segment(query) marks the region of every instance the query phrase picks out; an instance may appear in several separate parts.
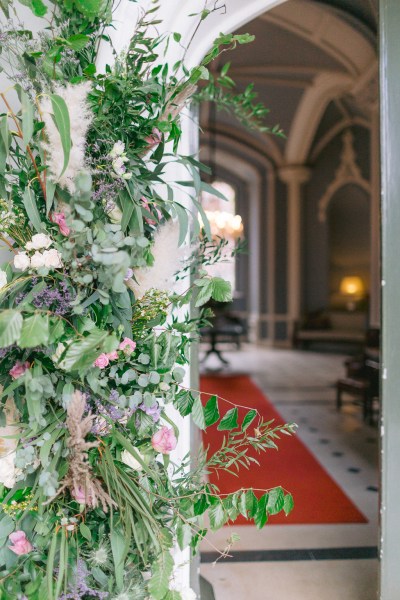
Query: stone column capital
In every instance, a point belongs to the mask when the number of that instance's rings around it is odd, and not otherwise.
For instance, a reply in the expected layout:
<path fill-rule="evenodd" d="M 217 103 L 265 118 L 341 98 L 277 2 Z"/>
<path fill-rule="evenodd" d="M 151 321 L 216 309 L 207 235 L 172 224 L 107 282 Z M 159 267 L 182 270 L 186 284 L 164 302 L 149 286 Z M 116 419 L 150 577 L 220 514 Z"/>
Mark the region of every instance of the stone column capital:
<path fill-rule="evenodd" d="M 311 169 L 303 165 L 286 165 L 288 166 L 281 167 L 278 171 L 279 178 L 285 183 L 289 185 L 294 184 L 300 185 L 307 182 L 310 178 L 312 173 Z"/>

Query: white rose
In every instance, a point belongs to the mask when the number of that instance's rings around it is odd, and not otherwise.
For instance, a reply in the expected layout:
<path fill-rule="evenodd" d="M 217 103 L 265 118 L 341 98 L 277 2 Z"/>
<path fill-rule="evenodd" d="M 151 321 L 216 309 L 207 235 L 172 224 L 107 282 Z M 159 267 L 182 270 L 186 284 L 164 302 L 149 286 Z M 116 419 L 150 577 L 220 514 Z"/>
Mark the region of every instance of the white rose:
<path fill-rule="evenodd" d="M 19 252 L 18 254 L 14 256 L 14 259 L 13 263 L 15 268 L 23 271 L 29 268 L 30 266 L 30 259 L 25 252 Z"/>
<path fill-rule="evenodd" d="M 52 242 L 51 238 L 45 234 L 40 233 L 38 234 L 33 235 L 32 240 L 26 244 L 26 249 L 30 250 L 34 249 L 37 250 L 45 248 L 49 248 L 50 245 L 51 247 Z"/>
<path fill-rule="evenodd" d="M 122 141 L 118 140 L 114 145 L 109 155 L 111 158 L 115 158 L 123 154 L 125 150 L 125 145 Z"/>
<path fill-rule="evenodd" d="M 142 471 L 143 467 L 139 461 L 134 458 L 127 450 L 124 450 L 121 454 L 121 461 L 128 466 L 137 471 Z M 143 457 L 141 453 L 136 449 L 137 454 L 139 455 L 143 461 Z"/>
<path fill-rule="evenodd" d="M 19 431 L 17 426 L 8 424 L 0 428 L 0 483 L 4 485 L 8 488 L 13 488 L 16 482 L 17 470 L 15 464 L 17 440 L 16 435 Z M 6 422 L 10 418 L 6 413 Z"/>
<path fill-rule="evenodd" d="M 45 255 L 39 252 L 37 250 L 31 258 L 31 267 L 35 269 L 38 269 L 44 266 L 45 266 L 44 256 Z"/>
<path fill-rule="evenodd" d="M 57 269 L 62 267 L 61 255 L 60 254 L 56 249 L 53 249 L 49 250 L 45 250 L 43 253 L 44 261 L 44 265 L 48 268 L 53 268 Z"/>
<path fill-rule="evenodd" d="M 16 469 L 15 464 L 16 452 L 14 451 L 0 458 L 0 483 L 9 489 L 13 488 L 16 482 Z"/>
<path fill-rule="evenodd" d="M 123 215 L 121 210 L 119 208 L 115 203 L 111 203 L 111 205 L 107 211 L 107 213 L 110 219 L 113 223 L 120 223 Z"/>
<path fill-rule="evenodd" d="M 5 271 L 1 270 L 0 271 L 0 289 L 1 289 L 7 285 L 7 276 Z"/>

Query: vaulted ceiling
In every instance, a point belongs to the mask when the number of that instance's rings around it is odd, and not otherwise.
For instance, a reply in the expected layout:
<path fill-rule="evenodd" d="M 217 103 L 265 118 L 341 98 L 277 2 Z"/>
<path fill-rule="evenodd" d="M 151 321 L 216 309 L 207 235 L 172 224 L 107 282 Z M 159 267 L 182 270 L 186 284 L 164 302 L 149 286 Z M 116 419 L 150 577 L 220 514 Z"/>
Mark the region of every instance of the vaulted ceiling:
<path fill-rule="evenodd" d="M 376 110 L 378 99 L 378 69 L 376 43 L 377 8 L 375 0 L 288 0 L 244 26 L 240 31 L 255 34 L 255 42 L 241 48 L 232 57 L 231 75 L 241 89 L 253 81 L 261 99 L 270 110 L 268 125 L 280 124 L 286 135 L 286 139 L 255 132 L 250 134 L 227 113 L 218 112 L 216 126 L 219 136 L 241 141 L 273 159 L 277 165 L 308 163 L 332 132 L 350 124 L 369 126 L 372 111 Z M 204 108 L 201 115 L 202 128 L 207 132 L 210 125 L 209 111 Z M 202 142 L 207 146 L 207 133 Z"/>

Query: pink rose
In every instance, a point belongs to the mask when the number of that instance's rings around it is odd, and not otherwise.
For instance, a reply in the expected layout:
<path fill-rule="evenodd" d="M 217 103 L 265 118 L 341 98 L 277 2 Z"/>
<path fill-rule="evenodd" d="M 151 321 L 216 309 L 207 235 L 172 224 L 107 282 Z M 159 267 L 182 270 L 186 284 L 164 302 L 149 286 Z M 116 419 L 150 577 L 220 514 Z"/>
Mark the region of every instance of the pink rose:
<path fill-rule="evenodd" d="M 127 337 L 125 337 L 119 345 L 119 350 L 123 351 L 125 355 L 129 356 L 135 350 L 136 346 L 136 342 Z"/>
<path fill-rule="evenodd" d="M 17 361 L 10 371 L 9 372 L 9 373 L 13 379 L 16 379 L 23 375 L 28 368 L 29 370 L 29 362 L 26 362 L 22 363 L 19 361 Z"/>
<path fill-rule="evenodd" d="M 145 197 L 141 197 L 141 200 L 143 205 L 145 209 L 151 213 L 151 208 L 150 203 Z M 160 221 L 162 217 L 162 214 L 160 210 L 157 206 L 155 206 L 155 210 L 157 215 L 158 220 Z M 147 217 L 146 218 L 145 216 L 145 220 L 148 224 L 153 225 L 157 224 L 155 220 Z"/>
<path fill-rule="evenodd" d="M 162 140 L 162 134 L 158 128 L 154 127 L 151 134 L 145 138 L 145 142 L 146 141 L 148 145 L 148 149 L 150 149 L 155 146 L 159 144 Z"/>
<path fill-rule="evenodd" d="M 86 504 L 86 495 L 84 489 L 80 486 L 78 486 L 73 489 L 71 493 L 74 499 L 80 504 Z"/>
<path fill-rule="evenodd" d="M 53 212 L 51 215 L 51 221 L 59 226 L 60 233 L 65 236 L 69 236 L 70 232 L 70 228 L 67 225 L 64 212 L 57 213 Z"/>
<path fill-rule="evenodd" d="M 163 454 L 168 454 L 175 449 L 177 444 L 177 440 L 175 436 L 173 428 L 169 428 L 164 425 L 161 429 L 152 436 L 152 446 L 157 452 L 161 452 Z"/>
<path fill-rule="evenodd" d="M 94 365 L 94 366 L 99 367 L 101 370 L 109 365 L 109 357 L 107 354 L 103 353 L 95 360 Z"/>
<path fill-rule="evenodd" d="M 27 554 L 32 551 L 33 547 L 29 540 L 27 538 L 25 532 L 21 530 L 17 530 L 9 535 L 9 540 L 13 545 L 7 547 L 17 555 L 23 555 Z"/>
<path fill-rule="evenodd" d="M 93 499 L 91 494 L 84 490 L 85 489 L 81 486 L 75 486 L 71 492 L 71 494 L 76 501 L 80 504 L 86 504 L 89 506 L 93 506 Z"/>
<path fill-rule="evenodd" d="M 118 352 L 116 350 L 110 353 L 107 353 L 106 357 L 107 356 L 109 360 L 117 360 L 118 358 Z"/>

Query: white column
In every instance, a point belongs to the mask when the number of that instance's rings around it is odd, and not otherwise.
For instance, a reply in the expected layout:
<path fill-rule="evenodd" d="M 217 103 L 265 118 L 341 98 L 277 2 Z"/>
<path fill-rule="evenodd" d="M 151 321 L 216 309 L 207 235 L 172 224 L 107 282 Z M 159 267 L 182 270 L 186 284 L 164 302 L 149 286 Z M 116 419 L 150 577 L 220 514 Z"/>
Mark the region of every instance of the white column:
<path fill-rule="evenodd" d="M 279 177 L 287 186 L 287 242 L 288 254 L 287 277 L 287 295 L 288 301 L 287 310 L 289 319 L 288 322 L 288 335 L 289 341 L 291 341 L 293 332 L 294 323 L 300 316 L 301 306 L 301 207 L 302 185 L 309 180 L 311 173 L 310 169 L 301 165 L 291 165 L 283 167 L 279 171 Z"/>

